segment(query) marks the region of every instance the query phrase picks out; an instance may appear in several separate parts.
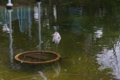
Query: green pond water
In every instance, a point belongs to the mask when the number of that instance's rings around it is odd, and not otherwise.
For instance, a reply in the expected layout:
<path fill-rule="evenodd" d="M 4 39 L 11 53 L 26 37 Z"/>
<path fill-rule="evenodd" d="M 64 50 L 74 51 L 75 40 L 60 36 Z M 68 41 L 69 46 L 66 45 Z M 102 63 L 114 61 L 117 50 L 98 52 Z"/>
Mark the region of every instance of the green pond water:
<path fill-rule="evenodd" d="M 20 5 L 13 7 L 12 11 L 7 11 L 5 7 L 3 6 L 0 7 L 0 80 L 120 80 L 120 8 L 119 3 L 115 2 L 108 2 L 110 3 L 105 2 L 98 4 L 81 2 L 81 4 L 67 1 L 63 3 L 62 0 L 58 2 L 61 4 L 55 4 L 51 1 L 47 2 L 43 2 L 40 4 L 36 4 L 38 3 L 32 4 Z M 34 50 L 43 50 L 54 51 L 60 54 L 62 57 L 60 60 L 54 63 L 38 65 L 34 65 L 17 62 L 14 58 L 15 55 L 21 52 L 27 51 L 31 51 Z M 60 32 L 61 37 L 61 41 L 57 46 L 52 43 L 52 34 L 56 31 Z M 3 26 L 7 26 L 8 30 L 3 30 Z"/>

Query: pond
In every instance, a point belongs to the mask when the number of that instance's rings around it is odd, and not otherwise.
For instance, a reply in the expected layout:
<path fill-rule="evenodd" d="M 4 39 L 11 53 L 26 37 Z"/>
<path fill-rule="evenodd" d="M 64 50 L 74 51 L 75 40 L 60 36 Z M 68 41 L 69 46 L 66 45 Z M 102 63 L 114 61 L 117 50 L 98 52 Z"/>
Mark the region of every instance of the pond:
<path fill-rule="evenodd" d="M 76 0 L 72 2 L 67 0 L 65 1 L 53 1 L 49 0 L 50 2 L 44 1 L 40 3 L 26 4 L 22 4 L 14 6 L 12 10 L 6 10 L 5 6 L 0 6 L 0 63 L 0 80 L 120 80 L 120 43 L 120 7 L 118 1 L 110 2 L 105 1 L 96 3 L 96 2 L 91 3 L 82 1 L 81 2 Z M 58 53 L 62 56 L 60 60 L 56 62 L 49 64 L 34 65 L 17 62 L 14 58 L 16 54 L 27 51 L 31 51 L 33 50 L 40 50 L 53 51 Z M 52 43 L 52 34 L 57 31 L 61 35 L 61 39 L 60 44 L 56 45 Z"/>

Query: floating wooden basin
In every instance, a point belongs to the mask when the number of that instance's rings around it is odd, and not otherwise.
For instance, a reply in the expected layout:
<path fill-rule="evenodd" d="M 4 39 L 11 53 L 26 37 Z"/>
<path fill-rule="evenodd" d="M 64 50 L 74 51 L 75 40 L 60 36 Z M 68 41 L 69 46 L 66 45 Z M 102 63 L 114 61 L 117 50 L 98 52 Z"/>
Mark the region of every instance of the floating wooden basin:
<path fill-rule="evenodd" d="M 20 53 L 19 53 L 15 56 L 15 60 L 16 60 L 22 63 L 35 64 L 42 64 L 54 62 L 59 60 L 61 56 L 61 55 L 57 53 L 52 51 L 48 51 L 40 50 L 41 51 L 37 50 L 35 51 L 28 51 Z"/>

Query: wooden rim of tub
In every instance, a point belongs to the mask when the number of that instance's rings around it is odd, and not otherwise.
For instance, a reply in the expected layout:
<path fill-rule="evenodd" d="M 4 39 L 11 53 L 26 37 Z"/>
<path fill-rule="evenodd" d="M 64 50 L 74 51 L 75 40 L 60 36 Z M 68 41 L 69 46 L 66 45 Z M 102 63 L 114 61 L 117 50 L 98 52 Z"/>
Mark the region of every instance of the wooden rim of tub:
<path fill-rule="evenodd" d="M 16 55 L 15 56 L 15 60 L 16 60 L 22 63 L 35 64 L 40 64 L 51 63 L 57 61 L 61 58 L 61 55 L 58 53 L 51 51 L 39 50 L 35 50 L 33 51 L 28 51 L 19 53 Z M 52 55 L 55 57 L 52 59 L 50 58 L 51 59 L 47 60 L 47 56 L 49 59 L 49 56 Z M 28 60 L 29 57 L 30 60 Z M 45 61 L 45 59 L 46 59 L 46 60 Z"/>

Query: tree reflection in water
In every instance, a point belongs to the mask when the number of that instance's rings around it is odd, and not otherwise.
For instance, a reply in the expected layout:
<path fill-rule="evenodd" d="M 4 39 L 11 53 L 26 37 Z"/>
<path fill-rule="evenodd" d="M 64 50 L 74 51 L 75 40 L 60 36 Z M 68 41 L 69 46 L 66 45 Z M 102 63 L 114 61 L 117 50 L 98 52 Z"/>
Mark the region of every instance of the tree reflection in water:
<path fill-rule="evenodd" d="M 120 75 L 119 77 L 120 73 L 120 45 L 119 40 L 115 45 L 114 43 L 114 48 L 112 49 L 107 49 L 105 46 L 102 52 L 102 54 L 97 54 L 97 58 L 98 64 L 102 65 L 99 67 L 99 70 L 103 70 L 109 68 L 113 71 L 110 73 L 116 77 L 114 78 L 116 78 L 120 79 Z"/>

